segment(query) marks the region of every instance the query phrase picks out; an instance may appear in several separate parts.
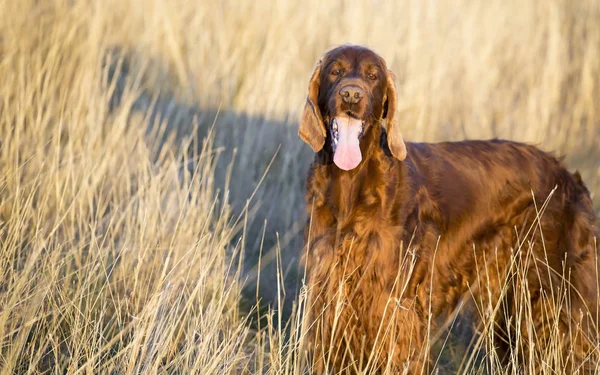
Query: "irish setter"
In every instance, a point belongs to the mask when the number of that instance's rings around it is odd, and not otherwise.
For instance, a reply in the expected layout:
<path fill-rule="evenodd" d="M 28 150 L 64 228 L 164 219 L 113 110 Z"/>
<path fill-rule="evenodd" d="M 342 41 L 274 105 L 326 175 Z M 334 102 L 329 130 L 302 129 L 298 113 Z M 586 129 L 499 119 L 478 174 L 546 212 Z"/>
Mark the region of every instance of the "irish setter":
<path fill-rule="evenodd" d="M 586 347 L 594 337 L 598 299 L 597 259 L 595 218 L 589 193 L 578 173 L 570 174 L 555 157 L 529 145 L 502 140 L 425 143 L 404 142 L 396 117 L 397 99 L 394 77 L 381 57 L 365 47 L 344 45 L 324 54 L 310 80 L 308 95 L 298 134 L 317 153 L 308 175 L 306 200 L 308 213 L 305 256 L 310 300 L 308 307 L 309 335 L 317 370 L 354 373 L 368 369 L 375 372 L 428 372 L 430 365 L 428 344 L 434 328 L 468 299 L 481 320 L 489 323 L 480 328 L 493 338 L 494 347 L 514 364 L 542 357 L 554 334 L 560 336 L 561 353 L 550 365 L 557 369 L 570 369 L 580 365 L 584 355 L 570 349 Z M 579 336 L 573 331 L 583 327 Z"/>

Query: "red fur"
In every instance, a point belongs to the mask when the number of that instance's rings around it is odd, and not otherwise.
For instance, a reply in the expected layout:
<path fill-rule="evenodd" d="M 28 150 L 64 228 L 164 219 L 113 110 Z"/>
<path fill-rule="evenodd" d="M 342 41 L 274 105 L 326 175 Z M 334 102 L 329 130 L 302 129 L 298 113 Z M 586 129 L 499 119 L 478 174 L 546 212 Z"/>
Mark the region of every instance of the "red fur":
<path fill-rule="evenodd" d="M 324 56 L 311 80 L 308 106 L 315 106 L 305 110 L 300 133 L 314 147 L 325 144 L 317 153 L 307 181 L 306 203 L 310 218 L 306 233 L 307 245 L 305 253 L 310 291 L 309 320 L 314 323 L 310 331 L 311 347 L 319 370 L 329 367 L 335 371 L 365 369 L 368 362 L 374 369 L 399 371 L 406 367 L 414 374 L 428 369 L 427 329 L 429 322 L 454 311 L 463 296 L 471 296 L 483 315 L 491 313 L 488 308 L 501 302 L 503 311 L 496 314 L 498 347 L 513 350 L 500 340 L 515 327 L 515 321 L 507 322 L 505 316 L 518 316 L 521 290 L 527 290 L 536 328 L 536 348 L 543 348 L 554 323 L 545 313 L 549 294 L 567 293 L 571 297 L 559 304 L 560 331 L 567 333 L 583 314 L 585 327 L 591 332 L 596 322 L 598 286 L 595 218 L 589 193 L 578 175 L 569 173 L 556 158 L 532 146 L 503 140 L 426 143 L 406 143 L 406 160 L 397 159 L 404 144 L 398 129 L 390 130 L 394 109 L 395 91 L 386 78 L 388 73 L 385 61 L 367 48 L 343 45 Z M 363 159 L 357 168 L 343 172 L 333 164 L 329 125 L 339 111 L 349 111 L 365 121 L 365 133 L 360 143 Z M 368 94 L 358 106 L 348 109 L 337 97 L 339 88 L 348 78 L 362 86 Z M 582 358 L 567 354 L 569 341 L 565 339 L 565 366 L 571 366 Z M 378 80 L 372 81 L 363 73 L 370 69 L 378 71 Z M 331 75 L 331 66 L 343 66 L 342 74 Z M 563 269 L 569 275 L 571 287 L 562 280 Z M 393 146 L 387 139 L 392 130 L 396 141 Z M 382 123 L 384 116 L 388 119 L 387 132 Z M 538 224 L 536 213 L 544 210 Z M 525 277 L 514 278 L 518 271 Z M 544 202 L 557 187 L 545 206 Z"/>

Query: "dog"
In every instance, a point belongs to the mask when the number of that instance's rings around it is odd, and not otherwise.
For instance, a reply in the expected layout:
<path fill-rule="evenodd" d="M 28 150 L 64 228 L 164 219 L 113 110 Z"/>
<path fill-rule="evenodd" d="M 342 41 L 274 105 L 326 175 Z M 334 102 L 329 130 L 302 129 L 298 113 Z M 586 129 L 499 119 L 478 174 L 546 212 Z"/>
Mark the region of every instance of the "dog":
<path fill-rule="evenodd" d="M 413 143 L 404 141 L 396 115 L 397 97 L 394 77 L 383 58 L 366 47 L 344 44 L 325 53 L 312 75 L 298 133 L 316 154 L 307 178 L 306 206 L 309 218 L 305 233 L 304 261 L 307 267 L 309 340 L 316 371 L 357 372 L 369 369 L 375 372 L 427 372 L 430 367 L 428 339 L 437 322 L 452 315 L 466 297 L 473 302 L 481 322 L 491 321 L 487 331 L 493 330 L 494 344 L 505 361 L 511 354 L 525 365 L 530 358 L 538 358 L 554 334 L 566 335 L 562 354 L 555 365 L 567 370 L 582 363 L 585 354 L 573 354 L 571 348 L 584 348 L 597 323 L 598 289 L 595 216 L 590 195 L 579 174 L 568 172 L 557 158 L 530 145 L 504 140 L 468 140 L 459 142 Z M 523 306 L 527 306 L 534 326 L 519 323 L 523 316 Z M 510 346 L 518 333 L 521 347 Z M 577 325 L 586 334 L 572 335 Z"/>

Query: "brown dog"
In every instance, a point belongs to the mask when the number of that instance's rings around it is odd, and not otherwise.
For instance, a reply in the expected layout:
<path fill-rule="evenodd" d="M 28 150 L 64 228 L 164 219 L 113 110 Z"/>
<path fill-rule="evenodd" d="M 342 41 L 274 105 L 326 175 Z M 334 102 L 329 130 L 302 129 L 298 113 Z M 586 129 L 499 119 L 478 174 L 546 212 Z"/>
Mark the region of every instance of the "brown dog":
<path fill-rule="evenodd" d="M 595 217 L 590 196 L 578 173 L 570 174 L 556 158 L 530 145 L 498 140 L 433 143 L 404 143 L 395 115 L 397 98 L 393 75 L 388 71 L 385 61 L 371 50 L 357 46 L 341 46 L 326 53 L 310 79 L 309 92 L 298 135 L 317 153 L 308 178 L 306 200 L 310 217 L 306 232 L 306 256 L 310 295 L 309 312 L 311 347 L 318 369 L 355 372 L 363 369 L 420 372 L 428 372 L 428 336 L 432 323 L 454 310 L 464 296 L 472 296 L 481 320 L 494 323 L 483 327 L 505 358 L 540 359 L 555 334 L 560 337 L 561 354 L 552 365 L 556 370 L 580 363 L 583 357 L 568 353 L 571 348 L 583 349 L 589 340 L 573 334 L 575 324 L 585 323 L 587 335 L 594 330 L 598 301 L 597 254 L 595 244 Z M 510 345 L 519 336 L 518 348 Z"/>

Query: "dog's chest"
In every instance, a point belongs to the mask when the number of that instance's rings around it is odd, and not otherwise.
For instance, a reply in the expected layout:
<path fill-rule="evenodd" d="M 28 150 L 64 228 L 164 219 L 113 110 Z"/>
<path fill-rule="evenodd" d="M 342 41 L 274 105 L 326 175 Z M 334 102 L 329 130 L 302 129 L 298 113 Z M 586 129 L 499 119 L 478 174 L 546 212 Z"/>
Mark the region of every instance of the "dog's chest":
<path fill-rule="evenodd" d="M 333 212 L 338 221 L 342 221 L 353 214 L 357 207 L 361 204 L 360 199 L 361 191 L 364 184 L 360 179 L 351 178 L 346 175 L 340 175 L 331 181 L 329 188 L 329 200 L 328 204 L 333 208 Z"/>
<path fill-rule="evenodd" d="M 360 216 L 380 214 L 380 209 L 385 203 L 381 200 L 386 198 L 380 191 L 384 188 L 375 182 L 380 181 L 379 176 L 374 176 L 372 171 L 364 169 L 355 174 L 343 173 L 333 173 L 329 181 L 325 194 L 327 198 L 327 204 L 332 210 L 332 214 L 336 217 L 338 221 L 343 221 L 350 218 L 356 218 L 360 221 Z"/>

